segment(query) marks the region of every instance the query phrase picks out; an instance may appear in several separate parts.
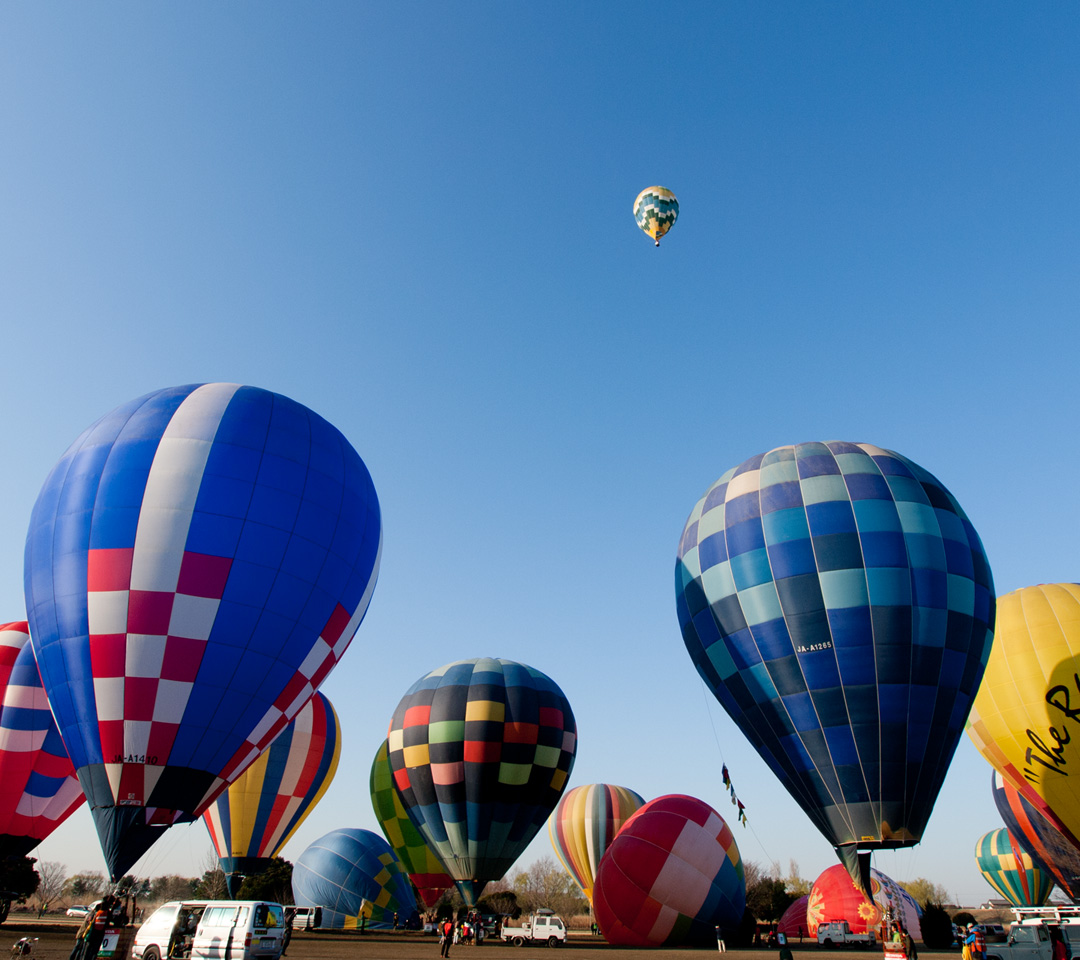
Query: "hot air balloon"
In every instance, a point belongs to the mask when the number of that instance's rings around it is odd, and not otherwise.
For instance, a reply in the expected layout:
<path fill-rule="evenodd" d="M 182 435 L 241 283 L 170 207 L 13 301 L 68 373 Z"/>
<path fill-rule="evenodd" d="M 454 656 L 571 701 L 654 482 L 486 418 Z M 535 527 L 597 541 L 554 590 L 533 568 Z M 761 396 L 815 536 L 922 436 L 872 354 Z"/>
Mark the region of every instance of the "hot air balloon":
<path fill-rule="evenodd" d="M 542 826 L 566 787 L 576 751 L 576 723 L 569 703 L 557 684 L 537 669 L 508 660 L 482 658 L 451 663 L 424 676 L 408 690 L 395 711 L 388 731 L 389 755 L 396 785 L 407 812 L 456 884 L 466 904 L 473 907 L 487 881 L 502 878 Z"/>
<path fill-rule="evenodd" d="M 1056 826 L 1074 846 L 1080 847 L 1080 713 L 1080 584 L 1060 583 L 1026 587 L 999 598 L 996 634 L 985 677 L 969 717 L 968 734 L 987 760 L 1040 813 Z"/>
<path fill-rule="evenodd" d="M 677 946 L 715 942 L 717 927 L 733 929 L 741 922 L 745 906 L 745 879 L 739 851 L 729 826 L 715 810 L 699 799 L 681 795 L 668 795 L 646 803 L 631 817 L 611 843 L 597 869 L 593 900 L 595 918 L 603 935 L 611 945 L 641 947 Z"/>
<path fill-rule="evenodd" d="M 203 815 L 225 876 L 230 896 L 235 897 L 244 876 L 266 870 L 327 790 L 335 775 L 340 757 L 340 724 L 331 703 L 321 692 L 317 692 L 279 736 L 211 806 Z"/>
<path fill-rule="evenodd" d="M 801 941 L 809 935 L 809 927 L 807 917 L 809 895 L 802 895 L 785 910 L 778 923 L 777 928 L 777 933 L 783 933 L 789 941 L 796 939 Z"/>
<path fill-rule="evenodd" d="M 876 933 L 886 913 L 892 919 L 899 919 L 908 933 L 915 939 L 921 939 L 920 909 L 916 901 L 891 878 L 876 869 L 871 870 L 871 897 L 867 897 L 857 887 L 843 866 L 837 865 L 825 870 L 817 879 L 812 887 L 806 911 L 808 935 L 816 940 L 819 924 L 846 919 L 853 933 Z"/>
<path fill-rule="evenodd" d="M 370 830 L 346 828 L 335 830 L 314 842 L 300 856 L 293 867 L 292 880 L 294 899 L 297 906 L 322 908 L 322 927 L 331 929 L 382 928 L 392 927 L 395 913 L 405 923 L 417 912 L 415 899 L 403 868 L 384 839 Z"/>
<path fill-rule="evenodd" d="M 82 804 L 85 798 L 52 717 L 36 664 L 26 622 L 0 624 L 0 784 L 0 859 L 25 856 Z"/>
<path fill-rule="evenodd" d="M 594 878 L 600 860 L 617 833 L 629 818 L 645 801 L 640 795 L 628 788 L 600 783 L 573 788 L 564 795 L 548 820 L 548 830 L 550 839 L 560 862 L 581 888 L 587 899 L 591 902 Z"/>
<path fill-rule="evenodd" d="M 952 757 L 985 665 L 993 634 L 994 592 L 990 569 L 977 534 L 953 496 L 927 471 L 901 455 L 867 444 L 832 442 L 781 447 L 754 457 L 724 474 L 693 509 L 679 544 L 676 572 L 677 610 L 685 644 L 701 677 L 818 829 L 831 841 L 855 880 L 868 890 L 868 851 L 918 843 Z"/>
<path fill-rule="evenodd" d="M 1080 899 L 1080 852 L 1063 833 L 1039 812 L 995 770 L 992 775 L 992 788 L 994 801 L 1014 843 L 1030 856 L 1034 864 L 1050 876 L 1056 885 L 1074 901 Z"/>
<path fill-rule="evenodd" d="M 1006 828 L 999 828 L 980 837 L 975 846 L 975 856 L 980 872 L 991 886 L 1014 906 L 1035 907 L 1044 905 L 1053 888 L 1053 882 L 1050 876 L 1033 863 L 1032 858 L 1016 845 Z"/>
<path fill-rule="evenodd" d="M 383 833 L 418 891 L 425 906 L 433 907 L 445 891 L 454 885 L 453 879 L 447 874 L 435 853 L 427 844 L 409 817 L 393 784 L 393 773 L 390 766 L 388 741 L 384 740 L 377 751 L 370 773 L 370 789 L 373 807 Z"/>
<path fill-rule="evenodd" d="M 82 433 L 49 474 L 33 509 L 25 550 L 25 590 L 32 642 L 58 727 L 92 810 L 111 877 L 121 877 L 168 824 L 197 818 L 297 714 L 345 651 L 367 608 L 380 564 L 381 529 L 378 501 L 366 466 L 342 434 L 314 412 L 288 398 L 255 387 L 215 383 L 159 390 L 115 409 Z"/>
<path fill-rule="evenodd" d="M 673 192 L 663 186 L 651 186 L 640 192 L 634 203 L 634 216 L 640 229 L 653 239 L 657 248 L 660 244 L 660 240 L 674 224 L 679 214 L 679 203 Z"/>

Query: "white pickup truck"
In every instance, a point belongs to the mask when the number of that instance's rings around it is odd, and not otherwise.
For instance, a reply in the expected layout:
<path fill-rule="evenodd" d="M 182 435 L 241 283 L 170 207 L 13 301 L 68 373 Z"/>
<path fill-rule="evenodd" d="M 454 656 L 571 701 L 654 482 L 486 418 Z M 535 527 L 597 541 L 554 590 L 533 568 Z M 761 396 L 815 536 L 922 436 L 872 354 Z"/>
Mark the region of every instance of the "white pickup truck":
<path fill-rule="evenodd" d="M 1010 927 L 1004 942 L 993 942 L 987 937 L 986 950 L 986 960 L 1052 960 L 1052 937 L 1058 930 L 1065 941 L 1069 957 L 1080 957 L 1080 906 L 1054 906 L 1012 908 L 1017 919 Z"/>
<path fill-rule="evenodd" d="M 827 949 L 842 947 L 856 946 L 867 949 L 875 942 L 875 936 L 871 933 L 856 933 L 852 931 L 847 921 L 830 921 L 819 924 L 817 931 L 817 941 L 819 945 Z"/>
<path fill-rule="evenodd" d="M 502 939 L 517 946 L 533 945 L 545 943 L 550 947 L 557 947 L 565 943 L 567 934 L 565 923 L 557 914 L 537 914 L 533 915 L 520 926 L 503 926 Z"/>

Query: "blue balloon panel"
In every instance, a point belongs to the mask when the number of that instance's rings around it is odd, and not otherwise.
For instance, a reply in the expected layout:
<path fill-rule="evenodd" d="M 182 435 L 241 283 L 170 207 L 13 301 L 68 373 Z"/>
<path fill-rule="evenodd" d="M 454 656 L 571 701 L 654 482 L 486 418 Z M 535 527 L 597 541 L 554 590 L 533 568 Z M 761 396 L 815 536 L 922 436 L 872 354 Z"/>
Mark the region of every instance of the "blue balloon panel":
<path fill-rule="evenodd" d="M 387 842 L 380 836 L 368 830 L 346 828 L 333 831 L 310 845 L 299 857 L 293 869 L 292 880 L 294 899 L 297 906 L 322 907 L 323 927 L 351 929 L 361 927 L 361 916 L 365 927 L 382 928 L 392 926 L 395 913 L 403 926 L 418 910 L 408 875 Z"/>
<path fill-rule="evenodd" d="M 906 457 L 868 444 L 833 442 L 785 446 L 752 458 L 724 474 L 693 509 L 680 542 L 676 567 L 677 610 L 685 644 L 701 677 L 803 809 L 850 865 L 855 848 L 904 847 L 919 841 L 947 770 L 986 664 L 993 634 L 995 597 L 989 564 L 975 530 L 953 496 L 936 478 Z"/>
<path fill-rule="evenodd" d="M 163 389 L 123 405 L 94 424 L 70 447 L 47 478 L 33 510 L 25 551 L 25 595 L 34 649 L 62 737 L 93 810 L 111 871 L 120 870 L 154 839 L 154 829 L 198 816 L 298 713 L 348 646 L 366 610 L 376 581 L 381 547 L 381 521 L 375 489 L 363 461 L 341 433 L 311 410 L 283 396 L 253 387 L 219 383 Z"/>

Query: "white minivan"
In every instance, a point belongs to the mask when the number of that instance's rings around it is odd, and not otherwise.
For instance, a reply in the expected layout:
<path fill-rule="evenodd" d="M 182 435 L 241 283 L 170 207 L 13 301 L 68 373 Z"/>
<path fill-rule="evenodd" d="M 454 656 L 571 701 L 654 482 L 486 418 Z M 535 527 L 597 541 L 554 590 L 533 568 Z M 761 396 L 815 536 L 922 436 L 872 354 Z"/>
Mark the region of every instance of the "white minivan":
<path fill-rule="evenodd" d="M 261 901 L 172 901 L 160 907 L 144 921 L 135 934 L 131 954 L 135 960 L 278 960 L 284 948 L 285 926 L 284 909 L 280 904 Z"/>

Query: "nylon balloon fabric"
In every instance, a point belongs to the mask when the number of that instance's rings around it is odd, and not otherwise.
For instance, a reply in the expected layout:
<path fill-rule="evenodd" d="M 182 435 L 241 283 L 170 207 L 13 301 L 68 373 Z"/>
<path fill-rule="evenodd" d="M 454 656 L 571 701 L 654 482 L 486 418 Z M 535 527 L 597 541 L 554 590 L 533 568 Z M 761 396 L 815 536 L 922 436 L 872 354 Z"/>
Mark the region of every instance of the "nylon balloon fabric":
<path fill-rule="evenodd" d="M 372 831 L 352 828 L 333 831 L 311 844 L 297 859 L 292 876 L 293 896 L 297 906 L 322 907 L 322 926 L 331 929 L 384 928 L 392 927 L 395 913 L 403 925 L 418 911 L 407 875 L 386 841 Z"/>
<path fill-rule="evenodd" d="M 389 755 L 395 783 L 405 809 L 471 907 L 487 881 L 502 878 L 540 830 L 565 789 L 573 764 L 577 743 L 576 722 L 570 704 L 557 684 L 541 671 L 513 661 L 483 658 L 451 663 L 424 676 L 407 691 L 394 713 L 388 732 Z"/>
<path fill-rule="evenodd" d="M 992 790 L 995 804 L 1014 843 L 1030 856 L 1034 864 L 1052 877 L 1055 884 L 1073 901 L 1080 899 L 1080 850 L 1055 826 L 995 770 L 992 775 Z"/>
<path fill-rule="evenodd" d="M 206 811 L 204 818 L 226 879 L 230 896 L 235 897 L 243 877 L 266 869 L 325 794 L 336 774 L 341 752 L 340 723 L 331 703 L 320 691 L 316 693 L 284 730 L 255 761 Z"/>
<path fill-rule="evenodd" d="M 855 876 L 854 851 L 907 846 L 919 842 L 948 768 L 984 669 L 993 636 L 995 597 L 990 567 L 977 533 L 954 497 L 933 475 L 902 455 L 864 443 L 829 442 L 780 447 L 750 459 L 722 475 L 693 509 L 680 541 L 676 566 L 677 611 L 685 645 L 702 679 Z"/>
<path fill-rule="evenodd" d="M 61 735 L 90 804 L 112 878 L 122 876 L 168 824 L 195 819 L 294 718 L 345 651 L 366 610 L 375 585 L 381 548 L 381 521 L 375 489 L 364 463 L 340 431 L 303 405 L 265 389 L 214 382 L 159 390 L 123 405 L 97 421 L 76 440 L 47 477 L 33 509 L 25 549 L 25 592 L 32 642 Z"/>
<path fill-rule="evenodd" d="M 1015 843 L 1006 828 L 1000 828 L 982 835 L 975 845 L 975 856 L 978 867 L 984 878 L 997 892 L 1015 907 L 1032 907 L 1043 906 L 1053 889 L 1053 880 Z"/>
<path fill-rule="evenodd" d="M 701 800 L 683 795 L 668 795 L 646 803 L 628 821 L 609 846 L 597 869 L 593 898 L 594 914 L 603 936 L 612 946 L 647 947 L 712 944 L 717 940 L 716 929 L 734 930 L 743 918 L 746 892 L 743 863 L 730 828 L 718 813 Z"/>
<path fill-rule="evenodd" d="M 373 761 L 369 781 L 372 804 L 382 832 L 402 864 L 427 907 L 434 907 L 444 892 L 454 886 L 454 881 L 445 871 L 440 861 L 411 820 L 395 788 L 389 758 L 388 742 L 384 740 L 380 746 Z"/>
<path fill-rule="evenodd" d="M 806 910 L 807 930 L 810 938 L 817 938 L 819 924 L 845 919 L 854 933 L 876 933 L 884 917 L 899 920 L 914 939 L 921 939 L 921 909 L 913 897 L 890 877 L 876 869 L 871 869 L 871 896 L 867 897 L 857 886 L 841 864 L 826 869 L 816 880 L 811 889 Z"/>
<path fill-rule="evenodd" d="M 982 754 L 1031 805 L 1059 829 L 1074 846 L 1080 847 L 1080 662 L 1080 585 L 1071 582 L 1024 587 L 999 598 L 996 636 L 985 676 L 969 718 L 968 734 Z"/>
<path fill-rule="evenodd" d="M 659 247 L 659 241 L 673 226 L 679 214 L 679 203 L 673 192 L 663 186 L 651 186 L 640 192 L 634 202 L 633 213 L 639 228 L 655 241 L 655 245 Z"/>
<path fill-rule="evenodd" d="M 565 794 L 548 820 L 549 837 L 560 862 L 581 888 L 585 896 L 591 903 L 594 880 L 600 860 L 614 838 L 628 819 L 645 801 L 639 794 L 625 787 L 600 783 L 581 786 L 572 789 Z"/>
<path fill-rule="evenodd" d="M 52 717 L 36 664 L 26 621 L 0 624 L 0 784 L 0 857 L 23 857 L 46 838 L 84 802 L 85 797 Z"/>

